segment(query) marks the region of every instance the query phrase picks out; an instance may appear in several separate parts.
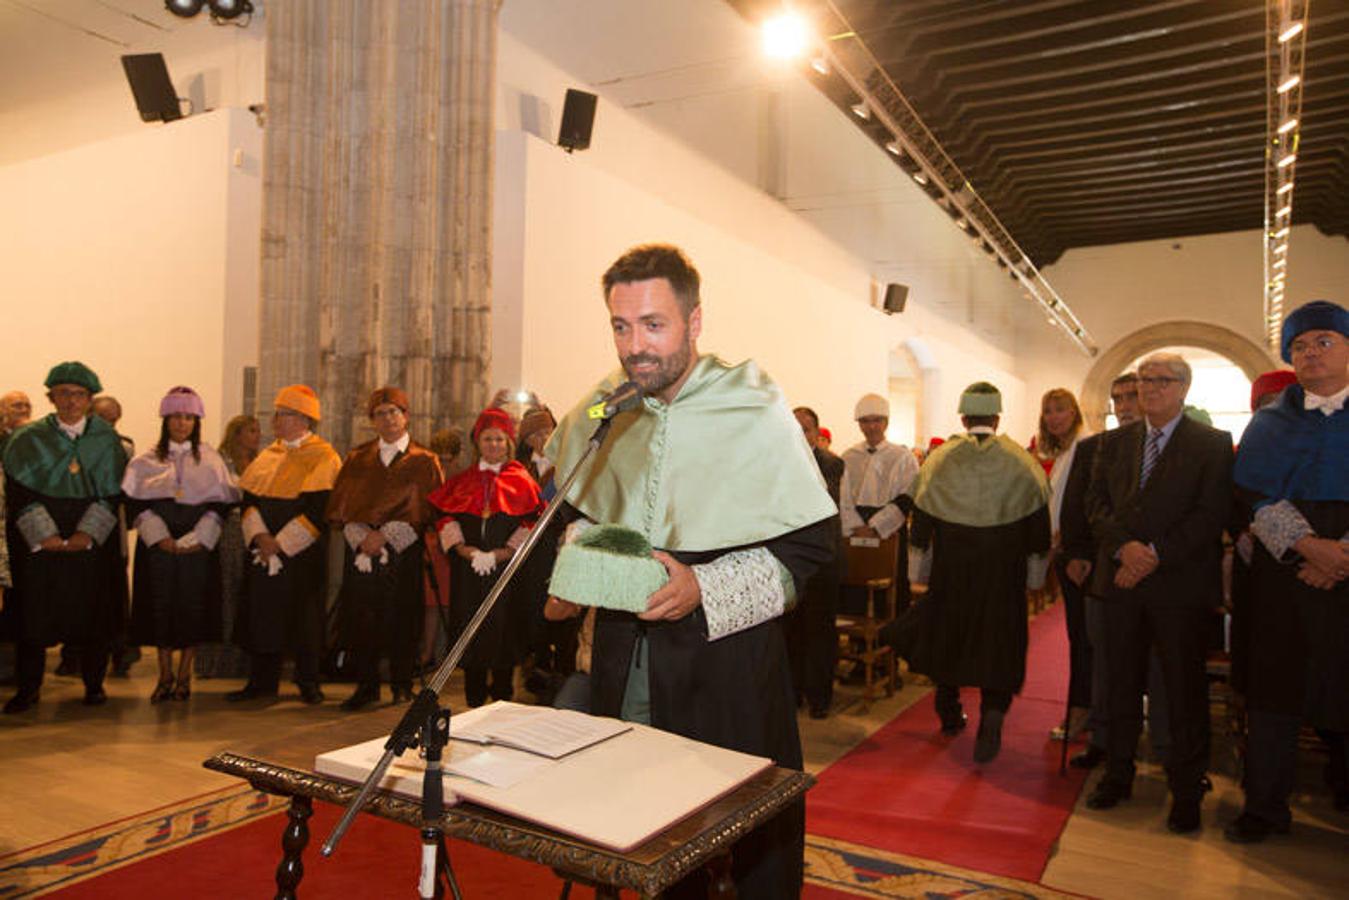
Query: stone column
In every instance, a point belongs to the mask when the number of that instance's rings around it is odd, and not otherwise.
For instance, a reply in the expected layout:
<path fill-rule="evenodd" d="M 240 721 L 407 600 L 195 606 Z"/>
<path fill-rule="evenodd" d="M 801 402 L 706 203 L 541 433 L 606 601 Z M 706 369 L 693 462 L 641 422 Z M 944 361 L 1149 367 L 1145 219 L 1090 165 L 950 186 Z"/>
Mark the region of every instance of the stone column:
<path fill-rule="evenodd" d="M 304 382 L 318 390 L 325 410 L 321 431 L 342 451 L 369 437 L 364 405 L 368 392 L 386 383 L 404 387 L 412 401 L 412 435 L 423 443 L 437 427 L 468 424 L 489 398 L 493 125 L 497 0 L 285 0 L 267 5 L 266 122 L 264 161 L 259 409 L 265 415 L 279 385 Z"/>

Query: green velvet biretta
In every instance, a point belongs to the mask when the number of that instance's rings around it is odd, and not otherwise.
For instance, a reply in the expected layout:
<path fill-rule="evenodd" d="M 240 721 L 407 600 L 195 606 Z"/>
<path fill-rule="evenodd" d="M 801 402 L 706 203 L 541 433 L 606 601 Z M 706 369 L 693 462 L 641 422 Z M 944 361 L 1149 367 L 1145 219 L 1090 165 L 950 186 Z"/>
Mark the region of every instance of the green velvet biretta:
<path fill-rule="evenodd" d="M 961 396 L 958 409 L 959 414 L 963 416 L 989 416 L 1000 415 L 1002 408 L 1000 393 L 996 387 L 986 382 L 976 382 L 965 389 Z"/>
<path fill-rule="evenodd" d="M 634 612 L 645 612 L 649 596 L 669 581 L 664 565 L 652 558 L 652 546 L 639 531 L 613 524 L 602 524 L 590 528 L 574 541 L 562 547 L 558 555 L 549 586 L 549 594 L 578 604 Z"/>
<path fill-rule="evenodd" d="M 83 387 L 95 395 L 103 389 L 97 375 L 88 367 L 79 361 L 67 361 L 58 364 L 51 369 L 44 382 L 44 386 L 50 389 L 56 385 L 63 384 L 71 384 Z"/>

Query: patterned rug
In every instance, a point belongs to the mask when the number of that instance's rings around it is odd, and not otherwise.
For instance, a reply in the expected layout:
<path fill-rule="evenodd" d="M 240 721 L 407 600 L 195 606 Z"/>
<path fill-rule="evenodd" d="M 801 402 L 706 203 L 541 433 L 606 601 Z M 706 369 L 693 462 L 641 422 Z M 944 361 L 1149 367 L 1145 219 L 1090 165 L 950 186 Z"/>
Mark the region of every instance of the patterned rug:
<path fill-rule="evenodd" d="M 32 897 L 89 881 L 123 866 L 161 854 L 283 810 L 287 801 L 240 786 L 217 791 L 0 858 L 0 898 Z M 805 897 L 820 899 L 834 897 L 913 898 L 940 900 L 947 898 L 1057 898 L 1069 896 L 1040 886 L 823 837 L 807 836 Z M 282 825 L 279 817 L 276 830 L 278 842 Z"/>

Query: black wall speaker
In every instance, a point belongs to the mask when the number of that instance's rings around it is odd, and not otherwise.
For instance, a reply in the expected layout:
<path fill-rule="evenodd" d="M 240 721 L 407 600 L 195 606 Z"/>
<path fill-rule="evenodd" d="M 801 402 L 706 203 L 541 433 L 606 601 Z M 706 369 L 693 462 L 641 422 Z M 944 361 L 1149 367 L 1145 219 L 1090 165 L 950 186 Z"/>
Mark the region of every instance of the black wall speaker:
<path fill-rule="evenodd" d="M 158 53 L 121 56 L 121 61 L 141 117 L 146 122 L 158 121 L 167 122 L 182 118 L 179 101 L 167 70 L 163 55 Z"/>
<path fill-rule="evenodd" d="M 558 144 L 569 152 L 576 150 L 583 150 L 589 148 L 597 102 L 597 95 L 574 89 L 567 89 L 565 98 Z"/>
<path fill-rule="evenodd" d="M 886 287 L 883 303 L 883 309 L 888 314 L 902 313 L 905 307 L 909 290 L 908 286 L 896 283 L 889 283 Z"/>

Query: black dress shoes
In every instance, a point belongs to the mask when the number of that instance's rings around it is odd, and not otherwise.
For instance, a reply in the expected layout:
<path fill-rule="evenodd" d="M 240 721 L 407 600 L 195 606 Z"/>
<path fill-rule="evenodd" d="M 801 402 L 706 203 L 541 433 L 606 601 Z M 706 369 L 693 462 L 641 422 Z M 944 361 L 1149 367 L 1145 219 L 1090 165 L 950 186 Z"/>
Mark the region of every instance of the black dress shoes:
<path fill-rule="evenodd" d="M 225 694 L 225 701 L 230 702 L 243 702 L 260 698 L 275 698 L 277 694 L 277 688 L 262 688 L 249 682 L 243 688 Z"/>
<path fill-rule="evenodd" d="M 3 709 L 4 714 L 16 714 L 24 712 L 36 705 L 40 694 L 36 691 L 22 691 L 17 693 L 6 702 Z"/>
<path fill-rule="evenodd" d="M 107 701 L 107 695 L 104 689 L 100 687 L 86 690 L 82 703 L 84 706 L 99 706 L 104 705 Z"/>
<path fill-rule="evenodd" d="M 411 685 L 407 684 L 401 684 L 392 686 L 392 703 L 398 704 L 411 702 L 413 695 Z"/>
<path fill-rule="evenodd" d="M 1079 769 L 1090 770 L 1106 760 L 1107 754 L 1105 750 L 1094 745 L 1089 745 L 1084 751 L 1073 756 L 1070 761 L 1070 766 Z"/>
<path fill-rule="evenodd" d="M 1239 817 L 1228 825 L 1224 830 L 1224 837 L 1230 842 L 1242 844 L 1257 843 L 1264 841 L 1270 834 L 1288 834 L 1290 829 L 1288 824 L 1276 825 L 1244 811 Z"/>
<path fill-rule="evenodd" d="M 1122 801 L 1131 798 L 1131 784 L 1104 778 L 1098 784 L 1086 801 L 1087 808 L 1095 810 L 1103 810 L 1110 809 L 1116 806 Z"/>
<path fill-rule="evenodd" d="M 809 706 L 809 718 L 816 720 L 821 720 L 827 718 L 829 714 L 830 708 L 828 704 L 817 704 L 811 703 Z"/>
<path fill-rule="evenodd" d="M 1201 816 L 1200 812 L 1201 804 L 1200 797 L 1183 799 L 1174 798 L 1167 820 L 1167 829 L 1173 833 L 1180 834 L 1190 833 L 1199 830 L 1201 823 Z"/>
<path fill-rule="evenodd" d="M 966 727 L 967 717 L 963 712 L 958 711 L 952 715 L 941 715 L 941 734 L 948 737 L 957 735 Z"/>
<path fill-rule="evenodd" d="M 317 705 L 322 703 L 326 697 L 317 684 L 311 683 L 302 683 L 298 685 L 300 694 L 301 701 L 307 705 Z"/>
<path fill-rule="evenodd" d="M 982 711 L 974 748 L 973 756 L 975 763 L 984 764 L 990 762 L 999 754 L 1001 743 L 1001 730 L 1004 717 L 1004 712 L 997 710 Z"/>
<path fill-rule="evenodd" d="M 363 685 L 358 687 L 354 693 L 340 704 L 340 708 L 345 711 L 356 711 L 378 702 L 380 698 L 380 690 L 378 686 Z"/>

